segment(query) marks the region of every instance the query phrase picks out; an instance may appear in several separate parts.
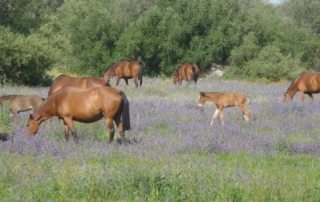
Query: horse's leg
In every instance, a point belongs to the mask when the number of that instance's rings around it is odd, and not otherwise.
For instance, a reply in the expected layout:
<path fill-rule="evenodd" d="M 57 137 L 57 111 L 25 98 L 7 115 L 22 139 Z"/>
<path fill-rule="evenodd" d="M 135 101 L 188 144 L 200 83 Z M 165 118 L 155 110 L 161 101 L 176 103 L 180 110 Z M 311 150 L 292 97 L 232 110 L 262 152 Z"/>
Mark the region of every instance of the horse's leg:
<path fill-rule="evenodd" d="M 73 122 L 71 117 L 64 117 L 63 119 L 65 124 L 67 125 L 69 131 L 67 131 L 72 133 L 70 134 L 72 134 L 75 141 L 76 142 L 78 142 L 78 138 L 76 130 L 75 130 Z"/>
<path fill-rule="evenodd" d="M 123 79 L 125 80 L 126 85 L 128 85 L 128 79 L 127 78 Z"/>
<path fill-rule="evenodd" d="M 12 111 L 11 110 L 10 115 L 13 119 L 16 125 L 20 125 L 19 124 L 18 112 L 16 111 Z"/>
<path fill-rule="evenodd" d="M 244 105 L 240 105 L 242 106 L 239 106 L 241 111 L 242 111 L 244 119 L 246 120 L 244 121 L 249 121 L 249 120 L 251 113 L 249 109 Z"/>
<path fill-rule="evenodd" d="M 116 85 L 118 86 L 119 85 L 120 77 L 117 77 L 116 80 Z"/>
<path fill-rule="evenodd" d="M 308 94 L 312 101 L 314 100 L 312 93 L 308 93 Z"/>
<path fill-rule="evenodd" d="M 105 118 L 105 124 L 109 131 L 109 143 L 112 143 L 114 138 L 114 135 L 115 131 L 113 122 L 112 118 Z"/>
<path fill-rule="evenodd" d="M 210 126 L 212 126 L 215 120 L 219 113 L 219 109 L 217 107 L 216 109 L 213 115 L 212 114 L 212 119 L 210 123 Z"/>
<path fill-rule="evenodd" d="M 301 100 L 304 100 L 304 92 L 302 91 L 300 91 L 300 96 Z"/>
<path fill-rule="evenodd" d="M 121 120 L 120 116 L 117 116 L 115 119 L 116 124 L 119 131 L 120 136 L 121 138 L 121 142 L 122 144 L 126 144 L 127 142 L 125 138 L 125 132 L 122 121 Z"/>
<path fill-rule="evenodd" d="M 136 88 L 137 86 L 138 88 L 138 84 L 137 77 L 133 78 Z"/>
<path fill-rule="evenodd" d="M 69 141 L 69 128 L 65 122 L 64 123 L 64 129 L 65 139 L 68 143 Z"/>
<path fill-rule="evenodd" d="M 222 125 L 224 125 L 224 117 L 223 108 L 219 110 L 220 116 L 220 120 Z"/>

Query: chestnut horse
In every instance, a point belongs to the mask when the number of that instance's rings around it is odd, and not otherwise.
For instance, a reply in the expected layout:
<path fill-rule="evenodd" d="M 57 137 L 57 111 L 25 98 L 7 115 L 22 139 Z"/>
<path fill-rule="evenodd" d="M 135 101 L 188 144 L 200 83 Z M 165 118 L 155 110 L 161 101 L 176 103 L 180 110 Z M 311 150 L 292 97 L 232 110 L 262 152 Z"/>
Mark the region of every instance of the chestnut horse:
<path fill-rule="evenodd" d="M 48 92 L 48 96 L 65 87 L 69 86 L 79 88 L 90 88 L 104 86 L 109 86 L 106 82 L 106 81 L 100 78 L 90 77 L 74 77 L 66 75 L 63 74 L 55 78 L 54 82 L 53 83 L 50 87 Z"/>
<path fill-rule="evenodd" d="M 110 65 L 109 66 L 107 70 L 104 74 L 103 76 L 105 80 L 109 83 L 111 77 L 116 76 L 117 82 L 116 80 L 116 85 L 120 84 L 119 83 L 119 81 L 122 77 L 125 81 L 126 85 L 128 85 L 128 79 L 133 79 L 136 87 L 138 87 L 138 79 L 140 82 L 140 88 L 143 82 L 142 78 L 145 65 L 143 62 L 136 60 L 131 60 L 129 61 L 125 60 L 121 60 L 117 62 Z"/>
<path fill-rule="evenodd" d="M 109 142 L 113 141 L 115 132 L 113 120 L 114 121 L 119 130 L 122 142 L 125 143 L 125 130 L 129 130 L 130 128 L 129 103 L 124 93 L 111 87 L 100 87 L 83 89 L 71 87 L 66 87 L 49 96 L 47 99 L 33 115 L 30 115 L 27 125 L 29 135 L 35 135 L 39 129 L 40 124 L 54 116 L 56 116 L 63 120 L 65 137 L 68 142 L 70 132 L 76 141 L 77 139 L 77 134 L 73 122 L 74 121 L 89 123 L 99 120 L 103 117 L 106 126 L 109 130 Z"/>
<path fill-rule="evenodd" d="M 199 77 L 199 75 L 200 71 L 198 66 L 196 64 L 192 63 L 183 63 L 175 73 L 173 76 L 173 82 L 174 84 L 179 83 L 181 86 L 182 80 L 184 80 L 189 81 L 189 82 L 193 80 L 195 83 L 196 84 Z"/>
<path fill-rule="evenodd" d="M 284 100 L 285 102 L 290 101 L 292 100 L 295 94 L 299 91 L 301 100 L 304 100 L 304 94 L 308 94 L 311 99 L 313 100 L 313 93 L 319 93 L 320 91 L 320 72 L 304 71 L 293 81 L 287 90 L 284 94 Z"/>
<path fill-rule="evenodd" d="M 18 120 L 17 115 L 21 112 L 31 110 L 36 111 L 44 101 L 45 99 L 37 95 L 5 95 L 0 97 L 0 105 L 4 105 L 7 104 L 9 108 L 11 114 L 16 122 L 18 122 Z"/>
<path fill-rule="evenodd" d="M 240 92 L 200 92 L 200 97 L 198 103 L 198 107 L 203 107 L 206 101 L 212 101 L 216 105 L 216 109 L 212 117 L 212 119 L 210 125 L 214 125 L 213 124 L 218 115 L 220 114 L 220 116 L 221 124 L 224 125 L 224 116 L 223 109 L 227 107 L 229 107 L 238 106 L 242 112 L 245 120 L 248 121 L 251 115 L 251 113 L 247 107 L 245 105 L 247 101 L 251 104 L 250 99 L 244 94 Z"/>

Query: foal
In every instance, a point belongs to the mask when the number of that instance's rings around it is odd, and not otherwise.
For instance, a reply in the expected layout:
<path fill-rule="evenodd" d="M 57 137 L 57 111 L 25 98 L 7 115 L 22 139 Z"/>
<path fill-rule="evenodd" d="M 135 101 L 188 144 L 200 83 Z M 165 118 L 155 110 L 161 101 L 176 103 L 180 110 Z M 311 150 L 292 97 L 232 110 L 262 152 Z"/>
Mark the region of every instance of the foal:
<path fill-rule="evenodd" d="M 203 107 L 206 101 L 212 101 L 216 105 L 216 109 L 212 117 L 210 124 L 212 126 L 215 120 L 220 113 L 220 116 L 221 124 L 224 125 L 224 116 L 223 109 L 227 107 L 229 107 L 238 106 L 242 112 L 245 120 L 248 121 L 251 115 L 251 113 L 247 107 L 245 105 L 247 99 L 250 105 L 250 99 L 244 94 L 240 92 L 200 92 L 200 97 L 198 103 L 198 107 Z"/>
<path fill-rule="evenodd" d="M 35 112 L 41 106 L 45 99 L 37 95 L 5 95 L 0 97 L 0 106 L 4 104 L 7 104 L 10 110 L 11 115 L 18 124 L 18 114 L 25 111 L 32 110 Z"/>

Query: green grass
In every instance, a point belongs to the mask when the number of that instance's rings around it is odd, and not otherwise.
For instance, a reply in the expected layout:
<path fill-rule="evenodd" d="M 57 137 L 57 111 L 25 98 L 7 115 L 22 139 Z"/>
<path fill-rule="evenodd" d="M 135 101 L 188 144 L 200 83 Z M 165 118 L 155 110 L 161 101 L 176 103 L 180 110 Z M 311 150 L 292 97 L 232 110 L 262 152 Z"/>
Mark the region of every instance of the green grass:
<path fill-rule="evenodd" d="M 155 161 L 146 157 L 138 158 L 133 155 L 127 155 L 113 154 L 109 156 L 74 158 L 59 160 L 48 156 L 41 159 L 31 156 L 22 156 L 8 152 L 0 156 L 0 197 L 2 201 L 19 201 L 23 199 L 30 201 L 166 201 L 304 201 L 318 201 L 320 197 L 320 160 L 304 156 L 292 156 L 252 155 L 244 153 L 238 154 L 214 154 L 198 153 L 167 157 Z"/>
<path fill-rule="evenodd" d="M 0 105 L 0 133 L 10 133 L 12 129 L 10 113 L 9 107 L 5 105 Z"/>

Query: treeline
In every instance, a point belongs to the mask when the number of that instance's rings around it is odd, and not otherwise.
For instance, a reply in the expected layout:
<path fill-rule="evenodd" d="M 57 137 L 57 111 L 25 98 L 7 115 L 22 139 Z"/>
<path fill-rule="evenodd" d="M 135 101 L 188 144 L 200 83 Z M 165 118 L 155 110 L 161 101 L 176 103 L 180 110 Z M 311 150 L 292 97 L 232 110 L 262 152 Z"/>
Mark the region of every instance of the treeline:
<path fill-rule="evenodd" d="M 282 79 L 290 79 L 305 69 L 320 70 L 320 16 L 318 12 L 320 8 L 320 2 L 316 0 L 301 1 L 297 0 L 290 0 L 280 5 L 269 4 L 262 0 L 116 0 L 50 0 L 1 0 L 0 5 L 0 83 L 6 83 L 38 85 L 46 81 L 46 72 L 51 71 L 74 73 L 80 75 L 89 75 L 100 76 L 108 65 L 120 59 L 139 59 L 145 62 L 147 67 L 145 73 L 151 76 L 170 76 L 181 62 L 194 62 L 198 64 L 203 72 L 211 69 L 212 63 L 227 65 L 226 77 L 250 80 L 264 79 L 271 81 L 278 81 Z"/>

